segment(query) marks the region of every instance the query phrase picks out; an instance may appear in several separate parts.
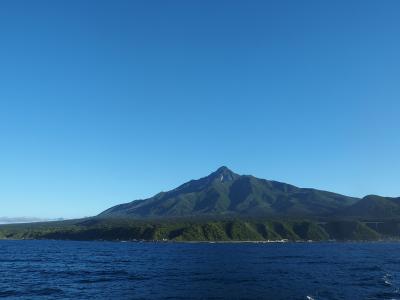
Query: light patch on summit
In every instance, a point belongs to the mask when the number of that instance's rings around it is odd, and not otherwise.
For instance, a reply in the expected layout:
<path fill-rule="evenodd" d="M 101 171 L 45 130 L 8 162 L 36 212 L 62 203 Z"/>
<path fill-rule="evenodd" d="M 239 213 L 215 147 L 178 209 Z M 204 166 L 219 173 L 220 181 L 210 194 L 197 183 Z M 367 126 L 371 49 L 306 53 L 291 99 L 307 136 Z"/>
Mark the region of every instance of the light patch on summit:
<path fill-rule="evenodd" d="M 222 182 L 224 178 L 224 176 L 222 174 L 220 180 Z"/>

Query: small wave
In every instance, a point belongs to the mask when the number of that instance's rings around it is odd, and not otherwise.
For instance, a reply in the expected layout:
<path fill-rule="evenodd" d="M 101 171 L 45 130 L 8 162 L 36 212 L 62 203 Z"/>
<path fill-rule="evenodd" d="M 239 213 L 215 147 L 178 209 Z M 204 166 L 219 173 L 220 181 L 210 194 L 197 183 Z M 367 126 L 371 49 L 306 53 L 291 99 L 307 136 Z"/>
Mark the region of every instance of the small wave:
<path fill-rule="evenodd" d="M 360 271 L 366 272 L 381 271 L 382 271 L 382 268 L 378 266 L 362 266 L 360 267 L 353 267 L 348 270 L 353 271 L 361 272 Z"/>
<path fill-rule="evenodd" d="M 61 294 L 65 293 L 60 289 L 56 288 L 41 288 L 43 289 L 29 290 L 31 291 L 12 290 L 8 290 L 0 291 L 0 298 L 7 297 L 14 297 L 33 296 L 31 295 L 38 296 L 48 296 L 57 294 Z"/>
<path fill-rule="evenodd" d="M 77 281 L 77 283 L 86 284 L 93 283 L 106 282 L 111 281 L 114 279 L 106 278 L 100 278 L 96 279 L 84 279 Z"/>
<path fill-rule="evenodd" d="M 15 290 L 6 290 L 4 291 L 0 291 L 0 297 L 13 297 L 20 296 L 21 293 Z"/>
<path fill-rule="evenodd" d="M 378 293 L 374 295 L 374 299 L 383 299 L 398 300 L 399 298 L 398 299 L 398 294 L 394 293 L 385 292 L 383 293 Z"/>
<path fill-rule="evenodd" d="M 306 298 L 308 300 L 314 300 L 316 299 L 311 296 L 307 295 Z"/>
<path fill-rule="evenodd" d="M 385 285 L 388 286 L 392 286 L 392 284 L 391 275 L 387 273 L 382 277 L 384 278 L 382 278 Z"/>
<path fill-rule="evenodd" d="M 123 270 L 103 270 L 101 271 L 93 272 L 95 275 L 100 276 L 125 276 L 130 274 L 127 271 Z"/>
<path fill-rule="evenodd" d="M 60 289 L 56 288 L 42 288 L 44 289 L 33 290 L 32 293 L 39 296 L 47 296 L 57 294 L 61 294 L 64 292 Z"/>

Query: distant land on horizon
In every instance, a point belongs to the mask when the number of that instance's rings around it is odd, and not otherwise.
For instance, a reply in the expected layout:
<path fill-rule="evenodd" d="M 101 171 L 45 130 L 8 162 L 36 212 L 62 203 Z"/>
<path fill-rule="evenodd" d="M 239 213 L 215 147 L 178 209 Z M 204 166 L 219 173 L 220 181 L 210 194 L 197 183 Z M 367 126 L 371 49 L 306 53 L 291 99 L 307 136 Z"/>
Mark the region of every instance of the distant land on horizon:
<path fill-rule="evenodd" d="M 42 222 L 57 221 L 61 221 L 65 219 L 63 218 L 46 218 L 28 217 L 0 217 L 0 224 L 10 224 L 29 223 Z"/>

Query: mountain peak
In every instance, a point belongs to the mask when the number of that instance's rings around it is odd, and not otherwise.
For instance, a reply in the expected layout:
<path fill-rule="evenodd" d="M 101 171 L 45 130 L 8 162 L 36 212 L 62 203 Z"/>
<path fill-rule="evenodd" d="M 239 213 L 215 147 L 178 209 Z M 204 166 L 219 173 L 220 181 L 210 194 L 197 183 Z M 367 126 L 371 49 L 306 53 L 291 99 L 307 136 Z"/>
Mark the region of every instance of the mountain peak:
<path fill-rule="evenodd" d="M 233 173 L 229 168 L 225 166 L 222 166 L 218 168 L 215 172 L 216 173 Z"/>
<path fill-rule="evenodd" d="M 213 179 L 218 179 L 221 181 L 229 181 L 233 180 L 239 176 L 239 175 L 230 170 L 229 168 L 225 166 L 222 166 L 208 176 Z"/>

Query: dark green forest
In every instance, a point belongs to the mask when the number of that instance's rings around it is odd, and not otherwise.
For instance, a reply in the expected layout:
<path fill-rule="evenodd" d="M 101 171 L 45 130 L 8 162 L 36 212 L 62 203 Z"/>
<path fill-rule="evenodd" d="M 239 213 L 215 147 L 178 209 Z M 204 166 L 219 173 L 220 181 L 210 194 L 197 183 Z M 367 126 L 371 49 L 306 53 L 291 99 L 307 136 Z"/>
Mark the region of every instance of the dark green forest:
<path fill-rule="evenodd" d="M 400 239 L 400 220 L 364 222 L 348 220 L 334 221 L 288 220 L 289 221 L 269 220 L 182 220 L 142 221 L 127 219 L 112 219 L 90 218 L 81 220 L 27 224 L 0 225 L 0 239 L 45 239 L 78 240 L 140 241 L 280 241 L 284 240 L 291 241 L 328 241 L 332 240 L 341 241 L 347 241 L 351 240 L 358 241 L 393 240 Z"/>

